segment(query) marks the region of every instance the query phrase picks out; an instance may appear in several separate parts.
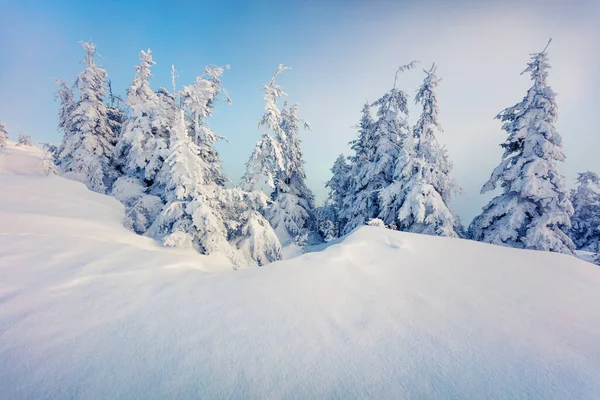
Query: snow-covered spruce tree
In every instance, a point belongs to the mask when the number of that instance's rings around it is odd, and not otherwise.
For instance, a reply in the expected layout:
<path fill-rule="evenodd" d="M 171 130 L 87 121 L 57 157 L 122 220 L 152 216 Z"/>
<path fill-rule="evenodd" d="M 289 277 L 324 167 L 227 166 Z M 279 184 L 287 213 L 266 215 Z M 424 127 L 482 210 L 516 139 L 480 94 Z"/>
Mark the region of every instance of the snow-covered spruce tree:
<path fill-rule="evenodd" d="M 394 87 L 390 92 L 373 104 L 373 106 L 378 106 L 377 120 L 374 126 L 379 130 L 387 134 L 388 139 L 384 143 L 383 151 L 378 151 L 384 155 L 386 146 L 390 148 L 388 159 L 381 158 L 382 166 L 379 174 L 381 183 L 374 193 L 377 197 L 378 213 L 370 218 L 378 218 L 391 228 L 397 229 L 397 217 L 399 208 L 403 201 L 405 180 L 400 180 L 396 171 L 408 161 L 407 154 L 412 154 L 406 146 L 410 146 L 411 132 L 408 120 L 407 95 L 402 91 L 396 89 L 398 76 L 401 72 L 415 68 L 416 61 L 398 68 L 394 80 Z"/>
<path fill-rule="evenodd" d="M 180 247 L 194 247 L 203 254 L 209 254 L 218 252 L 231 257 L 233 252 L 227 241 L 227 231 L 221 218 L 211 204 L 216 196 L 217 185 L 209 181 L 205 173 L 207 167 L 203 159 L 198 157 L 199 149 L 191 140 L 186 127 L 184 111 L 180 109 L 179 116 L 170 137 L 169 155 L 165 161 L 169 172 L 161 175 L 164 181 L 166 205 L 147 232 L 147 235 L 160 240 L 165 246 Z"/>
<path fill-rule="evenodd" d="M 5 125 L 1 120 L 0 122 L 0 148 L 4 148 L 7 146 L 8 142 L 8 133 Z"/>
<path fill-rule="evenodd" d="M 160 87 L 156 92 L 158 99 L 158 110 L 154 119 L 154 128 L 156 131 L 158 137 L 170 138 L 174 126 L 177 124 L 178 112 L 182 107 L 179 93 L 170 93 L 165 87 Z M 184 115 L 186 110 L 184 108 Z"/>
<path fill-rule="evenodd" d="M 115 138 L 108 124 L 106 107 L 104 102 L 105 96 L 106 71 L 95 63 L 94 57 L 96 49 L 94 44 L 84 42 L 83 47 L 86 54 L 84 60 L 87 65 L 85 69 L 78 77 L 76 81 L 79 97 L 68 114 L 69 122 L 62 129 L 69 128 L 69 134 L 65 133 L 57 161 L 60 168 L 64 174 L 85 183 L 90 189 L 100 193 L 106 193 L 113 184 L 115 177 L 115 172 L 111 164 L 111 160 L 115 142 Z M 62 86 L 59 90 L 59 97 L 66 95 Z"/>
<path fill-rule="evenodd" d="M 570 233 L 573 241 L 577 249 L 594 252 L 600 252 L 600 179 L 596 173 L 588 171 L 578 174 L 577 180 L 578 184 L 577 188 L 571 191 L 571 200 L 574 209 L 574 213 L 571 219 L 572 227 Z"/>
<path fill-rule="evenodd" d="M 269 83 L 264 86 L 265 112 L 259 123 L 259 127 L 264 129 L 263 134 L 255 147 L 249 160 L 246 165 L 246 172 L 242 178 L 240 187 L 249 191 L 266 189 L 261 185 L 265 183 L 272 192 L 271 196 L 273 203 L 267 213 L 270 222 L 282 243 L 296 242 L 305 237 L 314 224 L 314 197 L 306 185 L 302 154 L 298 134 L 300 123 L 307 129 L 308 124 L 297 117 L 297 106 L 286 107 L 282 113 L 277 104 L 278 98 L 286 94 L 276 82 L 277 76 L 289 67 L 280 65 Z"/>
<path fill-rule="evenodd" d="M 264 190 L 272 191 L 275 186 L 275 176 L 279 168 L 282 164 L 282 158 L 281 149 L 275 138 L 270 135 L 265 131 L 255 146 L 247 163 L 245 172 L 241 179 L 240 188 L 247 191 Z"/>
<path fill-rule="evenodd" d="M 315 208 L 316 229 L 318 233 L 326 243 L 327 242 L 339 237 L 338 231 L 339 229 L 337 221 L 337 212 L 331 200 L 327 200 L 322 206 Z"/>
<path fill-rule="evenodd" d="M 266 196 L 258 193 L 226 188 L 212 180 L 211 165 L 202 158 L 200 148 L 193 143 L 188 131 L 184 111 L 180 110 L 178 119 L 170 137 L 169 154 L 165 162 L 168 173 L 160 173 L 161 186 L 165 188 L 165 207 L 145 234 L 160 240 L 164 245 L 176 247 L 193 247 L 203 254 L 219 253 L 226 256 L 237 266 L 249 265 L 253 262 L 262 265 L 280 258 L 280 245 L 272 229 L 260 212 L 266 205 Z"/>
<path fill-rule="evenodd" d="M 112 84 L 109 79 L 107 84 L 108 88 L 108 96 L 109 102 L 107 108 L 107 114 L 108 122 L 116 142 L 118 142 L 122 134 L 123 126 L 126 119 L 125 113 L 122 107 L 120 106 L 119 101 L 122 101 L 112 92 Z"/>
<path fill-rule="evenodd" d="M 359 139 L 351 144 L 356 148 L 355 163 L 352 173 L 354 181 L 354 197 L 350 209 L 352 215 L 343 233 L 346 233 L 371 219 L 385 217 L 393 223 L 393 218 L 387 217 L 388 211 L 381 202 L 382 197 L 381 192 L 386 190 L 394 181 L 394 171 L 400 152 L 400 139 L 408 134 L 409 128 L 407 121 L 408 113 L 406 93 L 396 87 L 398 74 L 414 68 L 416 62 L 412 62 L 399 68 L 395 74 L 394 85 L 392 89 L 371 105 L 371 107 L 377 107 L 377 118 L 374 122 L 371 120 L 369 108 L 364 107 L 360 127 Z"/>
<path fill-rule="evenodd" d="M 231 104 L 231 100 L 221 85 L 221 77 L 224 71 L 222 67 L 216 66 L 209 66 L 205 68 L 203 76 L 196 78 L 195 82 L 191 85 L 184 87 L 180 94 L 184 106 L 190 110 L 189 119 L 191 119 L 190 128 L 190 134 L 193 142 L 199 147 L 201 157 L 205 160 L 210 167 L 211 179 L 223 186 L 229 179 L 222 171 L 220 157 L 214 146 L 217 141 L 226 139 L 218 135 L 207 126 L 206 118 L 212 115 L 214 107 L 220 97 L 224 95 L 225 100 Z"/>
<path fill-rule="evenodd" d="M 229 258 L 237 266 L 257 264 L 262 265 L 280 258 L 280 245 L 272 229 L 261 213 L 267 207 L 267 196 L 261 193 L 225 188 L 218 154 L 210 155 L 194 142 L 194 138 L 188 130 L 196 110 L 205 109 L 216 100 L 213 95 L 202 93 L 203 88 L 210 92 L 214 87 L 198 85 L 194 88 L 186 88 L 175 95 L 161 87 L 156 93 L 151 90 L 148 81 L 152 60 L 150 51 L 141 54 L 142 61 L 136 70 L 136 77 L 128 92 L 128 103 L 132 111 L 116 150 L 124 176 L 118 179 L 113 188 L 113 195 L 126 204 L 128 217 L 125 223 L 135 231 L 157 239 L 167 246 L 190 246 L 205 254 L 221 253 Z"/>
<path fill-rule="evenodd" d="M 304 163 L 302 151 L 300 147 L 299 130 L 299 124 L 303 125 L 305 129 L 310 129 L 308 123 L 297 118 L 297 104 L 288 107 L 285 103 L 281 115 L 281 120 L 280 124 L 281 130 L 284 134 L 277 137 L 281 146 L 283 159 L 283 169 L 278 171 L 275 177 L 275 186 L 272 196 L 273 203 L 269 211 L 269 221 L 282 240 L 291 239 L 298 242 L 298 238 L 305 236 L 314 229 L 314 196 L 306 184 L 306 175 L 304 169 Z"/>
<path fill-rule="evenodd" d="M 482 187 L 482 193 L 501 187 L 503 193 L 490 201 L 483 209 L 482 214 L 475 218 L 470 229 L 472 237 L 476 240 L 515 247 L 566 253 L 572 253 L 574 244 L 566 233 L 571 227 L 570 217 L 574 211 L 570 201 L 563 176 L 558 172 L 557 163 L 566 160 L 562 148 L 562 140 L 554 125 L 557 117 L 557 107 L 555 101 L 555 93 L 547 83 L 549 65 L 547 47 L 542 52 L 531 54 L 531 60 L 523 73 L 529 73 L 533 84 L 522 101 L 503 111 L 496 117 L 504 123 L 502 127 L 509 136 L 502 145 L 504 152 L 500 165 L 496 167 L 487 183 Z"/>
<path fill-rule="evenodd" d="M 267 195 L 260 191 L 245 191 L 238 188 L 225 188 L 219 187 L 221 208 L 224 214 L 230 243 L 239 251 L 240 255 L 247 265 L 254 263 L 260 266 L 281 259 L 281 245 L 272 227 L 263 215 L 270 203 Z"/>
<path fill-rule="evenodd" d="M 373 127 L 375 123 L 370 112 L 371 107 L 369 103 L 365 103 L 362 110 L 362 114 L 360 122 L 358 126 L 358 138 L 350 142 L 351 147 L 354 153 L 350 158 L 350 179 L 348 183 L 348 194 L 345 199 L 344 207 L 341 207 L 338 213 L 339 220 L 344 222 L 340 227 L 340 235 L 346 234 L 356 227 L 364 224 L 377 214 L 372 205 L 377 203 L 377 194 L 373 192 L 357 178 L 361 172 L 367 169 L 372 157 L 372 137 Z"/>
<path fill-rule="evenodd" d="M 44 151 L 44 155 L 42 159 L 42 168 L 43 172 L 47 175 L 58 175 L 60 172 L 55 162 L 55 151 L 57 150 L 56 146 L 47 144 L 42 144 L 42 148 Z"/>
<path fill-rule="evenodd" d="M 381 217 L 388 226 L 394 222 L 399 230 L 424 234 L 452 237 L 459 237 L 460 223 L 447 204 L 452 196 L 461 192 L 458 183 L 449 176 L 452 166 L 446 151 L 437 141 L 436 131 L 442 132 L 438 117 L 439 109 L 435 90 L 440 80 L 436 75 L 435 63 L 429 70 L 424 70 L 426 76 L 415 97 L 415 103 L 422 105 L 422 113 L 412 131 L 412 135 L 401 135 L 401 143 L 393 178 L 395 182 L 381 193 L 383 208 Z"/>
<path fill-rule="evenodd" d="M 260 140 L 256 144 L 250 157 L 246 165 L 246 170 L 241 180 L 240 185 L 242 189 L 250 191 L 255 190 L 267 190 L 272 191 L 275 187 L 275 182 L 278 172 L 285 168 L 283 150 L 280 138 L 286 135 L 281 128 L 281 113 L 277 105 L 277 99 L 286 94 L 276 82 L 277 75 L 290 68 L 280 64 L 268 85 L 264 85 L 265 112 L 258 124 L 259 128 L 263 127 L 263 133 Z"/>
<path fill-rule="evenodd" d="M 171 135 L 179 108 L 173 95 L 163 88 L 159 89 L 146 105 L 145 111 L 132 116 L 126 123 L 124 133 L 120 139 L 116 149 L 116 158 L 121 154 L 122 160 L 114 162 L 122 169 L 124 175 L 118 178 L 112 190 L 112 195 L 121 201 L 126 207 L 126 218 L 124 222 L 126 227 L 142 234 L 148 229 L 163 208 L 164 202 L 163 198 L 165 189 L 160 175 L 169 173 L 168 169 L 163 166 L 168 153 L 168 139 Z M 140 109 L 144 109 L 143 100 L 134 96 L 129 102 L 136 105 Z M 150 130 L 144 130 L 146 126 L 150 126 Z M 140 162 L 137 167 L 134 162 Z"/>
<path fill-rule="evenodd" d="M 347 161 L 344 155 L 340 154 L 335 161 L 331 169 L 332 177 L 326 184 L 329 189 L 329 193 L 328 198 L 330 202 L 327 206 L 333 210 L 325 214 L 332 217 L 333 229 L 332 237 L 340 237 L 343 228 L 347 223 L 347 217 L 346 208 L 349 207 L 349 202 L 351 198 L 352 182 L 352 178 L 350 174 L 351 170 L 351 166 Z M 318 218 L 318 220 L 323 220 L 323 218 Z"/>
<path fill-rule="evenodd" d="M 129 88 L 126 102 L 131 112 L 123 127 L 122 133 L 115 149 L 115 163 L 123 175 L 115 183 L 112 194 L 126 206 L 126 226 L 138 233 L 144 233 L 154 221 L 162 209 L 165 188 L 160 184 L 159 173 L 168 173 L 168 169 L 164 168 L 164 162 L 168 155 L 168 145 L 169 137 L 179 109 L 173 95 L 163 88 L 155 92 L 150 88 L 149 80 L 153 62 L 151 50 L 140 52 L 140 64 L 135 67 L 135 77 Z"/>
<path fill-rule="evenodd" d="M 214 145 L 219 140 L 225 140 L 225 138 L 217 134 L 208 127 L 206 118 L 212 115 L 215 104 L 223 97 L 227 103 L 232 103 L 225 90 L 220 85 L 223 68 L 218 66 L 210 66 L 205 69 L 203 76 L 197 78 L 193 84 L 185 87 L 178 93 L 182 105 L 188 112 L 189 137 L 198 150 L 198 157 L 203 161 L 205 180 L 209 182 L 215 194 L 214 207 L 226 228 L 228 241 L 236 251 L 232 261 L 239 263 L 241 259 L 247 265 L 254 263 L 261 265 L 281 259 L 281 247 L 278 239 L 269 223 L 263 216 L 266 212 L 269 202 L 266 194 L 253 188 L 245 190 L 237 188 L 224 188 L 228 178 L 223 172 L 219 155 Z"/>
<path fill-rule="evenodd" d="M 55 151 L 54 156 L 55 160 L 58 162 L 59 155 L 66 152 L 70 153 L 75 150 L 71 148 L 67 149 L 66 146 L 71 146 L 76 143 L 69 137 L 73 135 L 74 131 L 71 125 L 71 114 L 75 106 L 73 91 L 71 87 L 63 81 L 55 78 L 55 82 L 59 87 L 54 98 L 59 100 L 60 103 L 59 108 L 59 119 L 58 128 L 63 134 L 63 138 L 59 148 Z"/>
<path fill-rule="evenodd" d="M 227 233 L 227 239 L 232 247 L 232 252 L 228 254 L 237 265 L 265 264 L 279 259 L 281 255 L 280 244 L 274 232 L 262 213 L 266 212 L 268 198 L 264 193 L 257 191 L 247 191 L 236 188 L 224 188 L 228 178 L 223 172 L 219 155 L 214 145 L 219 140 L 226 140 L 209 128 L 206 119 L 212 115 L 215 104 L 222 98 L 232 103 L 226 92 L 220 85 L 223 68 L 218 66 L 207 66 L 202 76 L 198 77 L 192 85 L 186 86 L 178 93 L 181 105 L 187 111 L 186 122 L 189 129 L 188 133 L 192 144 L 196 146 L 198 158 L 202 161 L 204 177 L 207 183 L 202 192 L 214 193 L 203 200 L 212 207 L 225 228 Z M 173 67 L 173 86 L 175 89 L 175 73 Z"/>
<path fill-rule="evenodd" d="M 131 110 L 131 114 L 125 124 L 122 135 L 115 148 L 115 157 L 116 163 L 122 172 L 129 177 L 137 178 L 147 187 L 151 186 L 162 166 L 167 154 L 168 138 L 164 131 L 160 129 L 161 109 L 161 103 L 157 94 L 151 90 L 148 80 L 151 75 L 151 67 L 154 63 L 150 50 L 140 52 L 140 63 L 136 68 L 135 78 L 128 90 L 127 103 Z M 169 115 L 167 119 L 171 119 L 173 115 Z M 169 110 L 165 113 L 174 112 Z"/>

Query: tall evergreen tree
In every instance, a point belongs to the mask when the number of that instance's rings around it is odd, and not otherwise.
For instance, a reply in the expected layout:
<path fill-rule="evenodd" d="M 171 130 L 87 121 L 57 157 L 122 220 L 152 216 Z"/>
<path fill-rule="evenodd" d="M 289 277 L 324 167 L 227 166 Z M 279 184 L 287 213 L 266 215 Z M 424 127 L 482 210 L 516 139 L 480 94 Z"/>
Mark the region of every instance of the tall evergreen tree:
<path fill-rule="evenodd" d="M 326 200 L 322 206 L 315 208 L 316 229 L 318 233 L 323 239 L 325 242 L 329 242 L 339 236 L 339 224 L 337 215 L 337 211 L 330 200 Z"/>
<path fill-rule="evenodd" d="M 69 137 L 73 135 L 74 131 L 71 125 L 72 119 L 71 114 L 75 106 L 74 94 L 72 88 L 65 82 L 56 78 L 55 81 L 59 87 L 54 98 L 59 100 L 60 103 L 59 108 L 59 117 L 58 128 L 63 134 L 63 138 L 61 143 L 54 155 L 57 162 L 60 154 L 64 154 L 66 152 L 70 153 L 74 151 L 74 149 L 68 149 L 64 146 L 71 146 L 76 143 Z"/>
<path fill-rule="evenodd" d="M 260 191 L 246 191 L 236 188 L 224 188 L 220 187 L 221 197 L 220 207 L 223 211 L 225 223 L 228 230 L 229 241 L 238 251 L 243 261 L 248 265 L 255 263 L 260 266 L 281 259 L 281 247 L 280 242 L 274 230 L 264 216 L 270 203 L 267 195 Z"/>
<path fill-rule="evenodd" d="M 168 141 L 167 132 L 160 127 L 172 124 L 174 109 L 166 110 L 158 96 L 150 87 L 148 80 L 151 76 L 151 67 L 155 64 L 150 50 L 140 52 L 140 63 L 136 68 L 135 78 L 128 90 L 127 103 L 131 110 L 131 114 L 126 122 L 121 136 L 115 148 L 115 158 L 117 164 L 125 175 L 139 179 L 147 187 L 152 186 L 158 174 L 162 167 L 167 154 Z"/>
<path fill-rule="evenodd" d="M 277 171 L 274 190 L 272 196 L 273 203 L 269 213 L 269 220 L 273 228 L 284 238 L 288 237 L 294 239 L 306 235 L 309 230 L 314 229 L 314 196 L 306 184 L 303 155 L 300 146 L 299 132 L 300 124 L 303 124 L 305 129 L 311 128 L 305 121 L 301 121 L 297 116 L 297 104 L 287 107 L 286 103 L 281 114 L 280 128 L 283 135 L 278 136 L 283 158 L 283 168 Z"/>
<path fill-rule="evenodd" d="M 558 172 L 557 163 L 566 160 L 562 148 L 562 138 L 554 126 L 557 116 L 557 109 L 554 92 L 547 82 L 549 67 L 547 47 L 542 52 L 531 54 L 531 60 L 523 73 L 529 73 L 533 83 L 523 100 L 517 104 L 504 110 L 496 117 L 504 123 L 502 127 L 508 134 L 507 140 L 501 145 L 504 149 L 502 160 L 482 189 L 482 193 L 501 187 L 503 192 L 488 203 L 483 209 L 483 213 L 474 219 L 471 228 L 471 233 L 474 239 L 491 243 L 516 247 L 566 253 L 572 253 L 574 244 L 565 232 L 569 230 L 571 225 L 570 218 L 573 212 L 563 176 Z"/>
<path fill-rule="evenodd" d="M 407 99 L 405 92 L 397 88 L 397 81 L 400 73 L 414 68 L 416 62 L 412 62 L 406 65 L 399 67 L 395 75 L 393 88 L 370 106 L 377 107 L 377 119 L 373 121 L 370 115 L 370 108 L 365 106 L 359 127 L 359 138 L 351 143 L 355 153 L 353 160 L 353 197 L 349 211 L 348 222 L 344 229 L 344 234 L 374 218 L 380 218 L 388 213 L 381 200 L 390 197 L 381 195 L 394 183 L 394 172 L 400 152 L 401 138 L 405 136 L 409 130 L 407 120 L 408 116 Z"/>
<path fill-rule="evenodd" d="M 169 155 L 164 163 L 168 172 L 159 174 L 161 187 L 165 188 L 164 198 L 166 205 L 145 234 L 160 240 L 165 246 L 180 247 L 193 247 L 203 254 L 213 254 L 218 253 L 226 256 L 238 267 L 253 264 L 262 265 L 279 259 L 281 254 L 280 244 L 273 230 L 261 214 L 267 206 L 266 195 L 253 192 L 246 192 L 236 188 L 226 188 L 216 182 L 211 172 L 212 166 L 201 155 L 201 150 L 193 141 L 188 131 L 183 109 L 181 111 L 170 136 Z"/>
<path fill-rule="evenodd" d="M 152 58 L 149 50 L 141 54 L 141 63 L 136 70 L 136 77 L 129 90 L 128 101 L 132 111 L 116 151 L 117 157 L 121 157 L 124 176 L 117 181 L 113 194 L 127 206 L 127 225 L 136 231 L 160 240 L 164 245 L 178 247 L 192 247 L 204 254 L 219 253 L 226 256 L 237 266 L 262 265 L 280 258 L 280 245 L 270 225 L 262 215 L 267 206 L 267 198 L 265 194 L 224 187 L 224 177 L 218 155 L 209 136 L 221 138 L 205 127 L 203 118 L 211 115 L 216 96 L 221 90 L 214 85 L 223 70 L 219 67 L 206 69 L 212 78 L 200 77 L 191 85 L 174 94 L 163 88 L 153 93 L 148 83 Z M 198 126 L 205 131 L 203 137 L 193 134 Z"/>
<path fill-rule="evenodd" d="M 112 194 L 126 206 L 126 216 L 125 225 L 139 234 L 144 234 L 157 217 L 164 205 L 163 194 L 165 189 L 158 183 L 161 171 L 167 172 L 164 163 L 168 153 L 168 143 L 170 130 L 174 123 L 177 109 L 173 96 L 165 90 L 154 92 L 150 86 L 151 68 L 154 64 L 151 51 L 140 51 L 140 64 L 135 67 L 135 77 L 128 89 L 126 103 L 130 109 L 130 114 L 122 126 L 121 133 L 114 152 L 114 162 L 122 176 L 115 183 Z"/>
<path fill-rule="evenodd" d="M 65 132 L 62 145 L 57 159 L 59 167 L 65 174 L 83 182 L 92 190 L 105 194 L 110 188 L 115 178 L 115 172 L 111 164 L 115 138 L 108 122 L 106 107 L 104 102 L 105 98 L 106 71 L 95 63 L 94 57 L 96 49 L 95 45 L 86 42 L 82 44 L 86 54 L 84 60 L 87 65 L 85 69 L 77 78 L 76 85 L 79 93 L 79 97 L 68 114 L 69 121 L 62 129 L 69 128 L 69 133 Z M 59 90 L 59 97 L 69 96 L 62 86 Z"/>
<path fill-rule="evenodd" d="M 239 186 L 244 190 L 252 191 L 257 190 L 272 190 L 275 186 L 275 176 L 277 172 L 277 168 L 281 163 L 281 150 L 276 139 L 264 131 L 254 148 L 249 159 L 246 164 L 246 170 L 242 178 Z"/>
<path fill-rule="evenodd" d="M 324 214 L 334 217 L 331 220 L 333 224 L 333 237 L 338 237 L 342 235 L 342 230 L 348 222 L 346 209 L 350 206 L 351 194 L 352 186 L 351 166 L 347 161 L 344 155 L 340 154 L 335 161 L 331 169 L 332 177 L 326 184 L 329 189 L 329 194 L 328 198 L 331 203 L 330 206 L 334 212 L 328 212 Z"/>
<path fill-rule="evenodd" d="M 365 103 L 362 109 L 362 114 L 360 122 L 358 126 L 358 138 L 350 142 L 351 147 L 355 154 L 350 157 L 351 172 L 350 170 L 351 179 L 348 183 L 348 193 L 345 206 L 339 210 L 339 219 L 345 223 L 341 226 L 341 235 L 349 233 L 352 229 L 364 224 L 367 220 L 372 218 L 376 215 L 373 209 L 373 205 L 377 200 L 377 194 L 368 189 L 368 183 L 357 178 L 367 169 L 372 157 L 372 135 L 373 127 L 375 123 L 371 114 L 371 107 L 369 103 Z"/>
<path fill-rule="evenodd" d="M 108 100 L 107 113 L 108 123 L 112 132 L 116 143 L 120 138 L 122 134 L 123 126 L 126 119 L 125 113 L 123 109 L 119 103 L 120 99 L 113 93 L 112 88 L 112 84 L 110 80 L 108 80 Z"/>
<path fill-rule="evenodd" d="M 424 234 L 453 237 L 459 236 L 457 230 L 459 223 L 457 218 L 447 205 L 451 197 L 461 191 L 456 181 L 449 177 L 452 165 L 444 148 L 439 145 L 435 133 L 443 131 L 438 119 L 439 109 L 435 90 L 440 81 L 436 75 L 435 63 L 429 70 L 424 70 L 426 76 L 415 97 L 416 103 L 422 105 L 422 113 L 413 130 L 413 136 L 401 135 L 401 147 L 395 168 L 394 179 L 395 184 L 389 187 L 394 195 L 382 191 L 386 211 L 381 218 L 389 225 L 392 219 L 400 230 Z"/>
<path fill-rule="evenodd" d="M 8 140 L 8 133 L 5 125 L 1 120 L 0 122 L 0 148 L 4 148 L 7 146 Z"/>
<path fill-rule="evenodd" d="M 224 185 L 229 180 L 222 170 L 220 158 L 218 153 L 214 146 L 217 141 L 226 139 L 218 135 L 210 129 L 205 119 L 212 115 L 215 106 L 220 96 L 224 95 L 226 102 L 231 103 L 229 96 L 221 86 L 221 77 L 224 71 L 222 67 L 214 66 L 205 67 L 204 75 L 196 78 L 195 82 L 191 85 L 184 87 L 180 94 L 184 106 L 190 110 L 190 134 L 193 142 L 199 147 L 201 157 L 211 166 L 210 171 L 211 171 L 212 179 L 220 185 Z"/>
<path fill-rule="evenodd" d="M 588 171 L 578 174 L 577 180 L 578 184 L 577 188 L 571 191 L 571 200 L 574 209 L 574 213 L 571 219 L 572 225 L 571 232 L 571 237 L 577 249 L 595 252 L 600 252 L 600 179 L 596 173 Z"/>
<path fill-rule="evenodd" d="M 273 202 L 267 214 L 270 222 L 282 242 L 296 241 L 305 236 L 314 224 L 314 197 L 305 182 L 304 162 L 300 147 L 299 130 L 301 124 L 308 128 L 308 124 L 297 117 L 297 106 L 285 107 L 283 113 L 279 108 L 277 99 L 285 94 L 276 81 L 277 75 L 290 68 L 280 65 L 269 83 L 264 86 L 265 112 L 259 123 L 259 127 L 264 129 L 263 135 L 255 147 L 249 160 L 246 165 L 246 172 L 242 178 L 240 186 L 246 190 L 257 190 L 264 181 L 272 191 L 271 197 Z"/>
<path fill-rule="evenodd" d="M 202 158 L 198 157 L 199 149 L 191 140 L 188 133 L 183 110 L 181 110 L 170 138 L 170 153 L 166 160 L 169 173 L 163 175 L 165 191 L 164 197 L 167 203 L 158 217 L 149 229 L 147 234 L 161 240 L 164 245 L 176 247 L 194 247 L 204 254 L 219 252 L 231 257 L 233 252 L 227 241 L 227 230 L 222 220 L 213 206 L 217 188 L 205 173 L 207 166 Z"/>
<path fill-rule="evenodd" d="M 283 71 L 291 69 L 280 64 L 268 85 L 264 85 L 265 112 L 259 122 L 259 128 L 263 128 L 263 132 L 260 139 L 255 146 L 249 160 L 246 164 L 246 170 L 240 182 L 240 187 L 246 190 L 266 189 L 271 190 L 275 188 L 275 183 L 278 172 L 285 168 L 283 151 L 281 143 L 282 138 L 285 134 L 281 128 L 281 113 L 277 104 L 278 98 L 286 94 L 276 82 L 276 78 Z M 263 184 L 267 184 L 267 188 L 263 188 Z"/>

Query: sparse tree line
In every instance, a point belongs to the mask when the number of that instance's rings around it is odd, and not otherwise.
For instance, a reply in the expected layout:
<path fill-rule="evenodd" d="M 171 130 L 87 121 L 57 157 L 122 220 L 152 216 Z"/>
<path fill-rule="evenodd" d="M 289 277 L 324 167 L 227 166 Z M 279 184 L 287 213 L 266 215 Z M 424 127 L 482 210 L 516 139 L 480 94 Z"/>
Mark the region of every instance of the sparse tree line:
<path fill-rule="evenodd" d="M 375 102 L 364 104 L 356 138 L 350 144 L 351 156 L 339 155 L 332 168 L 332 178 L 326 183 L 330 196 L 323 206 L 316 208 L 313 194 L 307 186 L 299 133 L 311 125 L 298 117 L 298 105 L 280 101 L 286 95 L 275 79 L 288 68 L 280 65 L 270 82 L 263 87 L 265 106 L 258 125 L 263 131 L 249 158 L 241 182 L 232 186 L 222 168 L 215 143 L 223 138 L 209 128 L 207 121 L 219 101 L 231 102 L 220 81 L 225 69 L 209 65 L 193 83 L 176 91 L 175 70 L 172 75 L 173 89 L 152 90 L 149 81 L 154 63 L 150 50 L 142 52 L 124 102 L 113 95 L 105 70 L 94 62 L 95 45 L 83 42 L 86 66 L 72 86 L 58 79 L 59 126 L 64 136 L 59 148 L 48 146 L 62 175 L 84 182 L 93 191 L 114 196 L 126 206 L 125 226 L 134 231 L 154 238 L 167 246 L 196 248 L 202 254 L 221 253 L 238 266 L 263 265 L 281 258 L 282 245 L 304 246 L 340 237 L 367 223 L 409 232 L 470 239 L 507 246 L 572 254 L 576 248 L 600 254 L 600 177 L 591 171 L 579 174 L 577 188 L 569 193 L 563 176 L 558 172 L 558 163 L 565 160 L 561 137 L 555 128 L 557 113 L 555 94 L 547 82 L 549 66 L 547 49 L 533 54 L 523 73 L 529 74 L 532 84 L 522 101 L 496 115 L 507 135 L 501 160 L 482 189 L 482 193 L 497 189 L 501 192 L 489 202 L 467 228 L 449 206 L 451 199 L 463 191 L 451 175 L 452 163 L 445 148 L 435 138 L 442 131 L 436 89 L 440 82 L 435 64 L 424 71 L 424 79 L 413 99 L 422 109 L 414 125 L 410 122 L 408 109 L 409 95 L 398 86 L 399 75 L 416 69 L 416 61 L 398 68 L 392 89 Z M 0 123 L 0 147 L 5 147 L 8 137 L 4 124 Z"/>
<path fill-rule="evenodd" d="M 0 148 L 4 148 L 7 146 L 9 138 L 6 126 L 1 120 L 0 123 Z M 17 144 L 23 146 L 32 146 L 32 141 L 31 136 L 26 134 L 20 133 L 18 136 Z"/>

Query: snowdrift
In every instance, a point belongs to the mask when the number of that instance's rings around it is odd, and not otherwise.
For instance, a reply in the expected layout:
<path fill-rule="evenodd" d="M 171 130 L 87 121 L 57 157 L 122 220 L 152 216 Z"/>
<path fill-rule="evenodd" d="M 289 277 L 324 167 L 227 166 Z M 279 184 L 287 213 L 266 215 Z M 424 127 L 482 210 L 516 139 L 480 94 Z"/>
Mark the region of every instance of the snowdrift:
<path fill-rule="evenodd" d="M 364 227 L 325 249 L 259 268 L 232 271 L 224 259 L 199 255 L 191 250 L 167 249 L 122 228 L 123 208 L 115 199 L 90 192 L 81 184 L 41 173 L 27 151 L 14 148 L 0 151 L 0 397 L 8 399 L 211 398 L 459 398 L 598 399 L 600 390 L 600 267 L 563 255 L 510 249 L 468 241 L 408 234 L 375 227 Z"/>

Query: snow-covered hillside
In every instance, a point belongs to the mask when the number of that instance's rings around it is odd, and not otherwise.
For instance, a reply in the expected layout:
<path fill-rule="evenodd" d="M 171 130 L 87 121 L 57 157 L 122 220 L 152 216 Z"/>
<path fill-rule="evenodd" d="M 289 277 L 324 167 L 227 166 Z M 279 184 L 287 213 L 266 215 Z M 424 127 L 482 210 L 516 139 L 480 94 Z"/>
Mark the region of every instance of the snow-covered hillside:
<path fill-rule="evenodd" d="M 122 227 L 123 207 L 114 199 L 88 191 L 83 184 L 45 174 L 40 153 L 33 149 L 11 147 L 0 152 L 0 399 L 210 398 L 472 398 L 598 399 L 600 390 L 600 268 L 570 256 L 505 248 L 470 241 L 409 234 L 373 227 L 363 227 L 321 251 L 258 268 L 233 271 L 223 258 L 200 255 L 191 250 L 162 248 L 153 240 L 133 234 Z"/>

